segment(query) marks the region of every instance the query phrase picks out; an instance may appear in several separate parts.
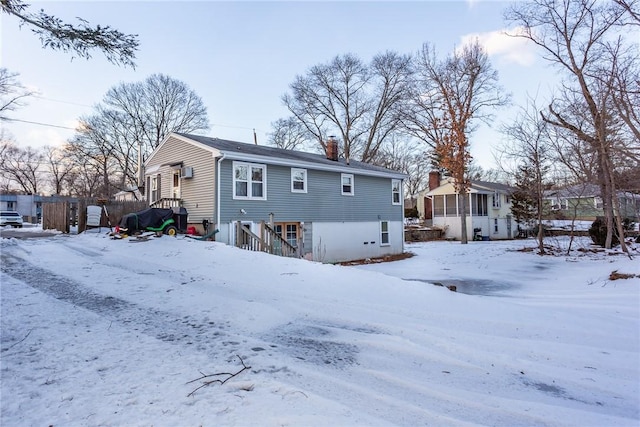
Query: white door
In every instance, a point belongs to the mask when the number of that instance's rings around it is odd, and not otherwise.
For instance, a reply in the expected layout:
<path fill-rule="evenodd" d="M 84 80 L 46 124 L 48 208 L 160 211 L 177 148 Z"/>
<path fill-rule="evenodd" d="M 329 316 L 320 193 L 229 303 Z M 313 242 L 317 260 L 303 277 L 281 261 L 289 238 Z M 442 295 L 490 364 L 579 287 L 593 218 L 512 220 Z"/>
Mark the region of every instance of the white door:
<path fill-rule="evenodd" d="M 172 180 L 172 197 L 175 199 L 180 199 L 181 197 L 181 190 L 180 186 L 181 182 L 181 173 L 180 169 L 176 169 L 178 170 L 174 170 Z"/>

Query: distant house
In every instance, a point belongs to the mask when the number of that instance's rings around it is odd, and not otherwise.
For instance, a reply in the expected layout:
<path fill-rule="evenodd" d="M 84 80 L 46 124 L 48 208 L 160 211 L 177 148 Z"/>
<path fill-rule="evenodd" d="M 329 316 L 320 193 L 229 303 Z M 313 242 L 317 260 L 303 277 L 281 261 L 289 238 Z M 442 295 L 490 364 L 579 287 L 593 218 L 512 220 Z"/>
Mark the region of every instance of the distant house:
<path fill-rule="evenodd" d="M 48 200 L 48 198 L 38 195 L 28 194 L 29 195 L 21 194 L 2 194 L 0 197 L 0 210 L 5 211 L 16 211 L 22 216 L 25 221 L 36 222 L 40 220 L 42 213 L 42 203 Z"/>
<path fill-rule="evenodd" d="M 22 216 L 25 221 L 33 223 L 38 223 L 42 221 L 43 203 L 54 203 L 62 201 L 69 201 L 75 204 L 77 199 L 63 196 L 45 196 L 29 194 L 0 194 L 0 210 L 9 210 L 16 211 Z"/>
<path fill-rule="evenodd" d="M 467 236 L 470 241 L 476 233 L 485 240 L 512 239 L 517 233 L 517 225 L 511 213 L 511 196 L 512 188 L 504 184 L 478 181 L 471 181 L 470 192 L 466 195 L 467 199 Z M 451 178 L 447 178 L 441 181 L 438 172 L 432 172 L 429 177 L 430 189 L 424 192 L 418 199 L 422 217 L 432 221 L 432 226 L 443 229 L 446 238 L 460 239 L 462 234 L 461 229 L 461 209 L 460 196 L 456 191 Z"/>
<path fill-rule="evenodd" d="M 544 195 L 544 199 L 547 210 L 549 219 L 571 219 L 587 221 L 594 221 L 596 217 L 604 215 L 603 204 L 599 186 L 586 183 L 546 191 Z M 622 217 L 632 219 L 638 221 L 640 214 L 640 194 L 625 192 L 618 192 L 617 195 L 620 205 L 620 212 Z"/>
<path fill-rule="evenodd" d="M 338 158 L 337 143 L 330 140 L 327 156 L 187 134 L 173 133 L 164 139 L 145 162 L 146 197 L 150 206 L 187 208 L 189 225 L 204 231 L 204 225 L 218 229 L 215 240 L 244 248 L 250 245 L 246 236 L 262 236 L 265 229 L 272 230 L 286 243 L 278 241 L 273 244 L 295 247 L 301 256 L 317 261 L 336 262 L 403 253 L 404 248 L 403 229 L 403 184 L 404 174 L 368 164 Z"/>

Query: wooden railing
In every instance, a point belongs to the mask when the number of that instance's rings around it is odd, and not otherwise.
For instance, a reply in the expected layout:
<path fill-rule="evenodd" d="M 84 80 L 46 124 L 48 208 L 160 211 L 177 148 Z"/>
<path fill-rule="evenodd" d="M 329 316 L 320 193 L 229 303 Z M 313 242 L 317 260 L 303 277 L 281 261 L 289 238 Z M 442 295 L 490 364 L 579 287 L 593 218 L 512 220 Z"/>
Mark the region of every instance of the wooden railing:
<path fill-rule="evenodd" d="M 272 226 L 263 221 L 260 224 L 260 235 L 257 235 L 239 221 L 236 224 L 236 246 L 240 248 L 248 250 L 265 252 L 274 255 L 289 257 L 300 257 L 300 253 L 297 247 L 291 245 L 288 241 L 284 239 L 274 230 Z"/>
<path fill-rule="evenodd" d="M 181 207 L 182 205 L 182 199 L 178 198 L 162 198 L 160 199 L 155 201 L 150 204 L 149 207 L 154 208 L 164 208 L 166 209 L 176 207 Z"/>

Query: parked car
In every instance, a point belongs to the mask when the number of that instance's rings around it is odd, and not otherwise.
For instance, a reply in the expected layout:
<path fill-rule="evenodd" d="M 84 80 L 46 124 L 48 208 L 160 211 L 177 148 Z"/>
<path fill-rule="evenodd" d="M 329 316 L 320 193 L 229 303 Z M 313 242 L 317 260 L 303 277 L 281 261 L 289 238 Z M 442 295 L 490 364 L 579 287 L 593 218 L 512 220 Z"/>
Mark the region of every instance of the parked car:
<path fill-rule="evenodd" d="M 22 228 L 23 224 L 23 219 L 21 215 L 17 212 L 13 211 L 0 211 L 0 226 L 5 226 L 10 225 L 17 228 Z"/>

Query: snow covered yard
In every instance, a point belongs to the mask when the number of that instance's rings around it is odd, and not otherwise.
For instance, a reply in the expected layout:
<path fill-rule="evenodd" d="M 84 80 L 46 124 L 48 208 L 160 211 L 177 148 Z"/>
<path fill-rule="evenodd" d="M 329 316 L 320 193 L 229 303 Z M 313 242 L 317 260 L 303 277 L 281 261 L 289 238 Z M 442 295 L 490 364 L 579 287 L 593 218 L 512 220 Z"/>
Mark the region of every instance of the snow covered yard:
<path fill-rule="evenodd" d="M 116 241 L 96 232 L 73 236 L 56 235 L 42 239 L 1 239 L 1 425 L 144 425 L 167 426 L 228 425 L 323 425 L 488 425 L 637 426 L 640 422 L 640 262 L 623 256 L 577 251 L 568 256 L 542 257 L 518 249 L 535 246 L 533 241 L 485 242 L 435 242 L 407 245 L 416 256 L 402 261 L 346 267 L 276 257 L 185 238 L 155 238 L 145 242 Z M 214 383 L 197 390 L 202 374 L 237 373 L 244 365 L 251 367 L 222 384 Z M 429 282 L 453 283 L 478 295 L 455 293 Z M 608 278 L 613 271 L 639 276 L 618 280 Z M 206 378 L 226 380 L 229 375 Z"/>

